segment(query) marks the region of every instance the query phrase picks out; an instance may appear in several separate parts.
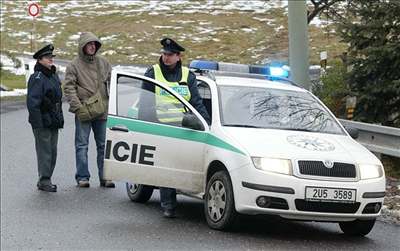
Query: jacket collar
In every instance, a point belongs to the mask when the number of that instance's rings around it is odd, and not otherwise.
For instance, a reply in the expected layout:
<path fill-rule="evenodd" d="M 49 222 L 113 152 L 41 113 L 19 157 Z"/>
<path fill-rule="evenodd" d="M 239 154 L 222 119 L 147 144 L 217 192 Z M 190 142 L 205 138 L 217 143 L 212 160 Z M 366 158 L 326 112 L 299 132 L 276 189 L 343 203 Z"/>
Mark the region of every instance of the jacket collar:
<path fill-rule="evenodd" d="M 38 62 L 37 62 L 34 67 L 34 71 L 38 71 L 42 72 L 45 76 L 50 77 L 51 77 L 51 75 L 56 73 L 56 67 L 53 65 L 52 64 L 51 69 L 49 69 L 44 66 Z"/>
<path fill-rule="evenodd" d="M 96 55 L 97 54 L 93 55 L 89 55 L 85 53 L 82 53 L 82 55 L 80 55 L 80 57 L 84 62 L 89 63 L 93 63 L 95 59 Z"/>

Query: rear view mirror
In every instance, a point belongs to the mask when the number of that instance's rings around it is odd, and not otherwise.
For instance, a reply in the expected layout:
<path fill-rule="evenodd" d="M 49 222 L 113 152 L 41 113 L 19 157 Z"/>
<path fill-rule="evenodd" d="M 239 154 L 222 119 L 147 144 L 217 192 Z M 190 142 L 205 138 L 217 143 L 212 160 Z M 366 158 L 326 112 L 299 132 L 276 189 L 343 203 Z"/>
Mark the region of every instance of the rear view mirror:
<path fill-rule="evenodd" d="M 188 128 L 196 130 L 204 131 L 205 130 L 204 126 L 200 120 L 194 114 L 190 112 L 186 112 L 188 113 L 184 113 L 184 116 L 182 120 L 182 126 Z"/>
<path fill-rule="evenodd" d="M 348 133 L 353 139 L 357 139 L 359 135 L 359 130 L 357 128 L 351 127 L 345 127 L 345 128 Z"/>

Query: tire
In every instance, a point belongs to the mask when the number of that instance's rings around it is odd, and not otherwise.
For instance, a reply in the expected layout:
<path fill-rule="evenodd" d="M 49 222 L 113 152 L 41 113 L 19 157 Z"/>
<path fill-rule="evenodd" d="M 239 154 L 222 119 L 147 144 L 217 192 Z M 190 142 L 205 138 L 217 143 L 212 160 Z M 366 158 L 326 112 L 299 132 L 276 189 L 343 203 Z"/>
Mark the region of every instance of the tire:
<path fill-rule="evenodd" d="M 374 220 L 358 220 L 347 222 L 340 222 L 339 225 L 344 234 L 352 236 L 364 236 L 368 234 L 372 229 L 375 223 L 376 219 L 372 219 Z"/>
<path fill-rule="evenodd" d="M 150 186 L 139 184 L 131 183 L 127 182 L 126 184 L 127 194 L 131 201 L 140 203 L 144 203 L 148 201 L 151 197 L 154 189 L 152 186 Z"/>
<path fill-rule="evenodd" d="M 234 197 L 233 193 L 232 184 L 229 175 L 226 171 L 219 171 L 214 174 L 207 183 L 205 195 L 204 209 L 206 220 L 210 228 L 218 230 L 227 230 L 233 228 L 238 217 L 238 214 L 235 209 Z"/>

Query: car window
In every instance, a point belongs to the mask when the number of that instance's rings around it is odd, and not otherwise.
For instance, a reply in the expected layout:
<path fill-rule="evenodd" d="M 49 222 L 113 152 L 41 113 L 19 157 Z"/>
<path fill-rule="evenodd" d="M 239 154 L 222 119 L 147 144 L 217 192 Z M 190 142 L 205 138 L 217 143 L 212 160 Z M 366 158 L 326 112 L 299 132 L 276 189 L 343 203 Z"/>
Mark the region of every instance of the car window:
<path fill-rule="evenodd" d="M 316 132 L 339 134 L 344 134 L 338 123 L 320 103 L 310 93 L 267 88 L 238 86 L 219 86 L 221 119 L 222 124 L 226 126 L 267 128 L 287 130 L 294 130 Z"/>
<path fill-rule="evenodd" d="M 202 102 L 206 109 L 210 117 L 210 120 L 212 120 L 212 108 L 211 95 L 211 91 L 209 85 L 205 82 L 201 80 L 197 80 L 197 84 L 200 97 L 202 98 Z"/>
<path fill-rule="evenodd" d="M 171 125 L 181 127 L 184 114 L 188 109 L 182 102 L 165 89 L 152 82 L 148 82 L 138 78 L 122 75 L 118 75 L 117 82 L 117 115 L 145 121 Z"/>

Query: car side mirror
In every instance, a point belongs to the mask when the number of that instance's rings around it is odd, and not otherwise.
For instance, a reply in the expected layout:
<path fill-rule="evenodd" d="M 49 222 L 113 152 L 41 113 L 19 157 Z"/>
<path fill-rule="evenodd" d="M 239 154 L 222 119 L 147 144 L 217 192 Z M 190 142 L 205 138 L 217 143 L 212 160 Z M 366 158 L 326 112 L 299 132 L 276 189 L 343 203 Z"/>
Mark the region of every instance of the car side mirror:
<path fill-rule="evenodd" d="M 345 127 L 345 128 L 348 133 L 353 139 L 357 139 L 359 135 L 359 130 L 357 128 L 351 127 Z"/>
<path fill-rule="evenodd" d="M 190 112 L 186 112 L 188 113 L 184 113 L 184 116 L 182 120 L 182 126 L 188 128 L 196 130 L 204 131 L 205 130 L 204 126 L 200 120 L 194 114 Z"/>

